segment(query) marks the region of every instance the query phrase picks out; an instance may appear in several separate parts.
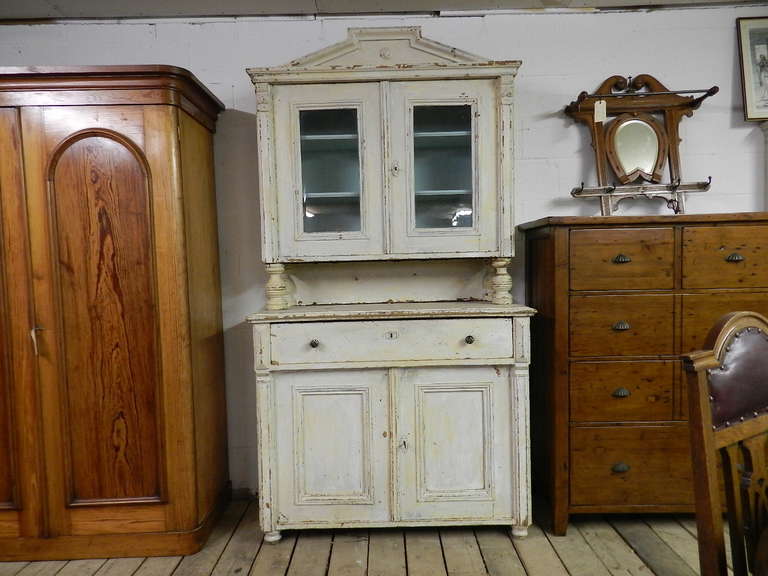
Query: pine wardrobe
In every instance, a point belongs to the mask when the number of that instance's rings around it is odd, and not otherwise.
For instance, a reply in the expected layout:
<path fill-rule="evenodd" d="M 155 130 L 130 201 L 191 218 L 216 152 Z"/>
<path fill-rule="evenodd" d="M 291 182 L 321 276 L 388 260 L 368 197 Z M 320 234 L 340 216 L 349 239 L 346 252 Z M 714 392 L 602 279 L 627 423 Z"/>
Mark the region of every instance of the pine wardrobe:
<path fill-rule="evenodd" d="M 185 554 L 198 550 L 210 530 L 227 490 L 222 334 L 212 147 L 212 135 L 221 103 L 185 70 L 166 66 L 97 66 L 65 68 L 0 68 L 0 446 L 0 560 Z"/>

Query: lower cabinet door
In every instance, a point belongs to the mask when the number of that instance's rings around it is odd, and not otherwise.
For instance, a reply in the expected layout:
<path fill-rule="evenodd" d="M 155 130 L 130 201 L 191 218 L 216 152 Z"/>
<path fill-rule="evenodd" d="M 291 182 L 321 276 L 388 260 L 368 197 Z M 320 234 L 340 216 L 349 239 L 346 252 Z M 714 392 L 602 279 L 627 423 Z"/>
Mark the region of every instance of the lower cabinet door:
<path fill-rule="evenodd" d="M 510 373 L 508 368 L 484 367 L 462 367 L 456 368 L 404 369 L 396 381 L 397 466 L 397 494 L 396 519 L 404 521 L 457 520 L 502 520 L 511 518 L 513 486 L 510 472 L 513 444 L 510 422 Z"/>
<path fill-rule="evenodd" d="M 390 520 L 390 499 L 389 458 L 390 452 L 388 370 L 315 371 L 277 374 L 275 385 L 276 444 L 277 480 L 273 484 L 277 493 L 277 524 L 282 527 L 299 527 L 303 524 L 346 524 L 384 522 Z"/>

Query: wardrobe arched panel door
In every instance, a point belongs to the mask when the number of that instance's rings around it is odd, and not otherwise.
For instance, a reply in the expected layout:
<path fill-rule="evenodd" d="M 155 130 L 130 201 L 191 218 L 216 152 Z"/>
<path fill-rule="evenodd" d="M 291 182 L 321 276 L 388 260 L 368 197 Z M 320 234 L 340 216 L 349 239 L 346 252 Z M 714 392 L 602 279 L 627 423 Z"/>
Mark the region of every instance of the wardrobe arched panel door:
<path fill-rule="evenodd" d="M 175 216 L 181 212 L 178 182 L 170 160 L 178 151 L 174 111 L 171 107 L 102 106 L 24 109 L 25 161 L 28 172 L 30 212 L 40 216 L 31 241 L 39 348 L 38 362 L 44 423 L 44 450 L 48 476 L 49 526 L 52 535 L 151 532 L 193 528 L 197 523 L 194 477 L 184 472 L 194 469 L 194 447 L 179 440 L 195 434 L 190 418 L 192 398 L 186 366 L 188 317 L 183 295 L 186 287 L 183 229 Z"/>
<path fill-rule="evenodd" d="M 52 216 L 55 279 L 62 304 L 60 321 L 65 403 L 68 418 L 70 504 L 106 500 L 160 499 L 162 495 L 159 462 L 161 446 L 157 422 L 160 369 L 157 336 L 157 312 L 148 173 L 143 157 L 115 134 L 88 132 L 64 142 L 49 171 L 49 199 Z"/>

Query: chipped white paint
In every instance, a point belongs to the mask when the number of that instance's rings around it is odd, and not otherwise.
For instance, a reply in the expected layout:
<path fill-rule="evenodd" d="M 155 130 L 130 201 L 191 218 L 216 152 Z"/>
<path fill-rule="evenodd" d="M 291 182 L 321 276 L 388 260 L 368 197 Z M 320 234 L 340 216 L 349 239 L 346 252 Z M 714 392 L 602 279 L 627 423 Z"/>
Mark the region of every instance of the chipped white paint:
<path fill-rule="evenodd" d="M 260 193 L 263 231 L 262 258 L 267 262 L 327 261 L 423 258 L 512 257 L 513 137 L 513 83 L 520 61 L 490 61 L 421 37 L 420 28 L 392 28 L 350 29 L 346 40 L 280 67 L 247 70 L 257 90 Z M 469 228 L 416 229 L 412 212 L 413 190 L 411 109 L 415 101 L 421 105 L 470 104 L 473 110 L 473 226 Z M 302 109 L 353 107 L 359 116 L 361 173 L 361 228 L 360 232 L 303 233 L 302 173 L 300 162 L 299 113 Z"/>
<path fill-rule="evenodd" d="M 268 276 L 265 290 L 266 300 L 266 308 L 269 310 L 280 310 L 289 308 L 294 303 L 292 282 L 285 269 L 284 265 L 280 264 L 266 264 L 267 272 Z"/>

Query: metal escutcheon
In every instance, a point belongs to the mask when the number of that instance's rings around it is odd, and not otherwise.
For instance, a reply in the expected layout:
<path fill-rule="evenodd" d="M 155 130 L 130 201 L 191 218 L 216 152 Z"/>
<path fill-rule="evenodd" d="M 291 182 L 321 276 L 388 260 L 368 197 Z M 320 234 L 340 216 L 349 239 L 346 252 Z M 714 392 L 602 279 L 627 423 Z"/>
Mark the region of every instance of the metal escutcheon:
<path fill-rule="evenodd" d="M 737 263 L 741 262 L 745 260 L 744 256 L 736 252 L 729 254 L 725 259 L 726 262 L 733 263 Z"/>
<path fill-rule="evenodd" d="M 614 464 L 611 469 L 613 473 L 625 473 L 629 471 L 631 467 L 627 464 L 623 462 L 619 462 L 615 464 Z"/>
<path fill-rule="evenodd" d="M 626 398 L 630 396 L 631 392 L 627 389 L 623 387 L 619 387 L 621 388 L 618 388 L 612 392 L 612 396 L 616 398 Z"/>

